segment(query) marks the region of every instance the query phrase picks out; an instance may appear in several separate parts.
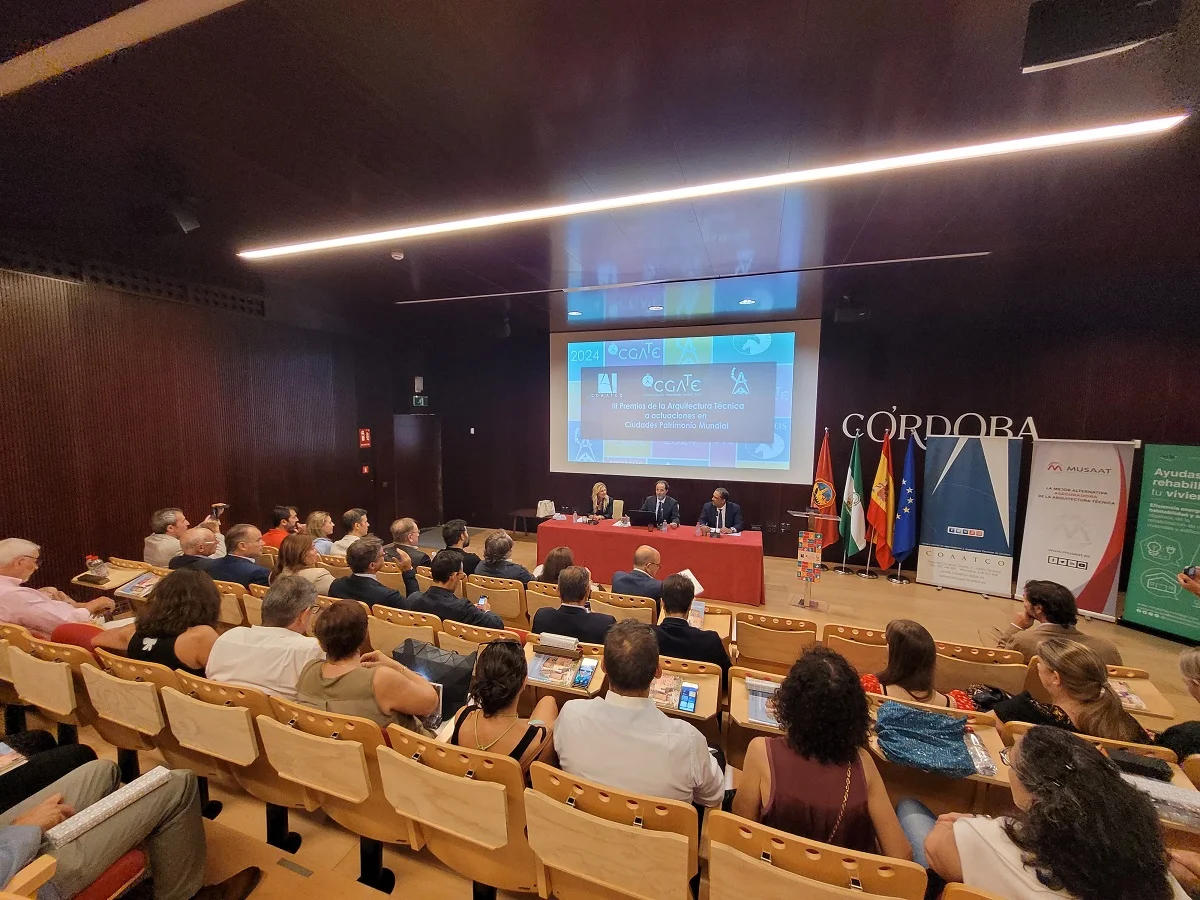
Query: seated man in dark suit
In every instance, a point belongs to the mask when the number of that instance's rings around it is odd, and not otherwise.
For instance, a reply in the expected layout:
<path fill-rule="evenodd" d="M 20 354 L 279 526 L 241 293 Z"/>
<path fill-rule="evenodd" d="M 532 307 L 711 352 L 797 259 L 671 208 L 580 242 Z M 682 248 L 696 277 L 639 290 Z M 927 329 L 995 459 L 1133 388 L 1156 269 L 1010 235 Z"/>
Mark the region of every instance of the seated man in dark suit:
<path fill-rule="evenodd" d="M 490 534 L 484 544 L 484 560 L 476 568 L 474 574 L 489 577 L 519 580 L 526 588 L 533 576 L 525 567 L 514 562 L 509 558 L 514 545 L 512 537 L 502 530 Z"/>
<path fill-rule="evenodd" d="M 717 632 L 694 627 L 686 620 L 694 597 L 694 585 L 685 575 L 676 574 L 667 577 L 662 584 L 662 603 L 665 617 L 655 628 L 661 655 L 689 660 L 712 663 L 720 666 L 724 679 L 732 662 Z"/>
<path fill-rule="evenodd" d="M 463 568 L 463 553 L 459 550 L 451 548 L 437 552 L 431 563 L 431 572 L 433 583 L 428 590 L 411 595 L 407 599 L 408 609 L 438 616 L 444 621 L 455 621 L 470 625 L 491 628 L 504 628 L 503 620 L 491 610 L 490 605 L 484 600 L 481 606 L 455 595 L 456 586 L 466 578 Z"/>
<path fill-rule="evenodd" d="M 215 534 L 207 528 L 202 527 L 190 528 L 181 536 L 180 541 L 182 551 L 181 555 L 172 558 L 167 566 L 171 569 L 190 568 L 205 570 L 216 560 L 213 556 L 218 544 Z"/>
<path fill-rule="evenodd" d="M 572 566 L 561 570 L 558 581 L 560 602 L 559 608 L 543 607 L 535 613 L 531 630 L 537 634 L 555 634 L 573 638 L 586 643 L 602 644 L 609 628 L 616 624 L 616 619 L 611 615 L 589 612 L 583 605 L 590 595 L 591 575 L 585 567 Z"/>
<path fill-rule="evenodd" d="M 655 483 L 655 494 L 646 498 L 641 511 L 654 512 L 657 524 L 661 525 L 665 523 L 671 528 L 678 528 L 680 523 L 679 504 L 674 498 L 668 496 L 669 484 L 664 479 Z"/>
<path fill-rule="evenodd" d="M 356 540 L 346 551 L 347 564 L 351 569 L 351 574 L 334 580 L 329 589 L 329 595 L 335 598 L 358 600 L 371 606 L 379 604 L 399 609 L 409 609 L 405 599 L 398 591 L 379 582 L 377 575 L 385 560 L 382 541 L 374 535 L 367 535 Z M 419 587 L 414 574 L 410 568 L 404 575 L 406 591 L 410 594 L 417 594 Z"/>
<path fill-rule="evenodd" d="M 384 546 L 385 558 L 389 561 L 400 562 L 400 554 L 406 555 L 411 559 L 413 567 L 430 565 L 430 556 L 419 548 L 418 544 L 420 533 L 418 525 L 413 518 L 402 518 L 393 522 L 390 529 L 393 542 Z"/>
<path fill-rule="evenodd" d="M 719 529 L 721 533 L 740 533 L 743 529 L 744 523 L 740 505 L 728 501 L 729 491 L 721 486 L 714 490 L 711 501 L 706 503 L 698 520 L 698 524 L 711 529 Z"/>
<path fill-rule="evenodd" d="M 481 561 L 479 556 L 466 550 L 470 543 L 470 538 L 466 521 L 461 519 L 452 519 L 444 524 L 442 529 L 444 542 L 447 549 L 456 549 L 462 552 L 463 560 L 463 568 L 465 576 L 473 575 Z"/>
<path fill-rule="evenodd" d="M 659 602 L 661 598 L 663 582 L 654 577 L 661 567 L 661 554 L 651 546 L 642 545 L 634 552 L 634 569 L 630 572 L 617 571 L 613 573 L 612 588 L 613 592 L 635 596 L 647 597 L 655 601 L 655 615 L 657 619 Z"/>
<path fill-rule="evenodd" d="M 238 524 L 230 528 L 226 534 L 227 555 L 218 559 L 213 560 L 206 570 L 213 580 L 239 583 L 248 588 L 252 584 L 268 585 L 270 571 L 256 563 L 263 550 L 262 534 L 258 528 L 247 524 Z"/>

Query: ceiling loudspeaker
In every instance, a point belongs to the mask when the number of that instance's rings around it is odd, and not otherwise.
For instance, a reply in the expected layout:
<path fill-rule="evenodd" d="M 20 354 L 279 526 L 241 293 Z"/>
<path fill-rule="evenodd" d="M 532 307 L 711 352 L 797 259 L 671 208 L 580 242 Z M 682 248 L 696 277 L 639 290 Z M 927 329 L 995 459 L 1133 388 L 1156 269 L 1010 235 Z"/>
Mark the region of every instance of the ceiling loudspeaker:
<path fill-rule="evenodd" d="M 1029 10 L 1022 62 L 1022 73 L 1031 73 L 1082 62 L 1128 50 L 1138 45 L 1174 32 L 1179 23 L 1181 0 L 1035 0 Z"/>

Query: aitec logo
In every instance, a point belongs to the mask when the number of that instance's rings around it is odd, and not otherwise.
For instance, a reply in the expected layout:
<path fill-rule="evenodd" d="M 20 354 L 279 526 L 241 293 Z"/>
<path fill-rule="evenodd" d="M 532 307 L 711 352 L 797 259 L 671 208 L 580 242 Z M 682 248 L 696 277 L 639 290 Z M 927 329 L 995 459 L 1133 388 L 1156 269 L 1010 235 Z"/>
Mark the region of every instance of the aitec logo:
<path fill-rule="evenodd" d="M 618 393 L 617 382 L 617 373 L 600 372 L 597 376 L 597 394 L 606 394 L 610 395 Z"/>

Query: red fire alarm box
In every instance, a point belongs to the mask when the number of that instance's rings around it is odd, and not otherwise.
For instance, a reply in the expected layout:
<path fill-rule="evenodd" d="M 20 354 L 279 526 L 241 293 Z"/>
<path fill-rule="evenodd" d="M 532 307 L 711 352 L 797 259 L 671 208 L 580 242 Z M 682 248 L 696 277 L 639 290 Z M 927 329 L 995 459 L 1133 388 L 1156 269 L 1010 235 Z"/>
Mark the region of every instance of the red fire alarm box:
<path fill-rule="evenodd" d="M 369 428 L 361 428 L 358 430 L 359 440 L 359 447 L 362 449 L 366 449 L 371 447 L 371 432 Z"/>

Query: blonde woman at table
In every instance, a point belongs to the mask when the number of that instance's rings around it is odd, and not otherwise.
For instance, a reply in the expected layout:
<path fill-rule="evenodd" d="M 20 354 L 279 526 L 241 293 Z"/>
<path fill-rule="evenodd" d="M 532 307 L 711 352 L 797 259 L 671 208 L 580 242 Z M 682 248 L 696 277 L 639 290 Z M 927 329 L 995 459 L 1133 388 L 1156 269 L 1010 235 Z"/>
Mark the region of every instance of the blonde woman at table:
<path fill-rule="evenodd" d="M 1060 897 L 1078 900 L 1186 900 L 1187 895 L 1172 873 L 1184 869 L 1178 860 L 1173 861 L 1170 870 L 1157 813 L 1146 796 L 1122 778 L 1118 769 L 1092 745 L 1061 729 L 1043 726 L 1032 729 L 1009 751 L 1010 781 L 1016 815 L 994 818 L 954 813 L 936 818 L 926 809 L 927 833 L 924 844 L 928 867 L 947 882 L 959 882 L 1014 900 Z"/>
<path fill-rule="evenodd" d="M 596 482 L 592 490 L 590 503 L 585 514 L 590 521 L 595 522 L 605 519 L 613 519 L 613 501 L 609 498 L 606 485 L 602 482 Z"/>
<path fill-rule="evenodd" d="M 1043 640 L 1038 650 L 1038 677 L 1051 699 L 1049 707 L 1025 692 L 997 704 L 992 711 L 1001 721 L 1018 721 L 1054 726 L 1097 737 L 1139 743 L 1150 743 L 1150 737 L 1142 726 L 1123 707 L 1119 698 L 1109 683 L 1107 669 L 1099 654 L 1084 645 L 1061 638 Z"/>
<path fill-rule="evenodd" d="M 819 645 L 804 652 L 775 693 L 774 712 L 786 736 L 753 738 L 747 749 L 742 777 L 732 806 L 733 814 L 813 840 L 863 852 L 878 853 L 901 859 L 913 859 L 913 849 L 905 835 L 881 777 L 867 747 L 870 722 L 867 699 L 855 670 L 840 654 Z"/>

